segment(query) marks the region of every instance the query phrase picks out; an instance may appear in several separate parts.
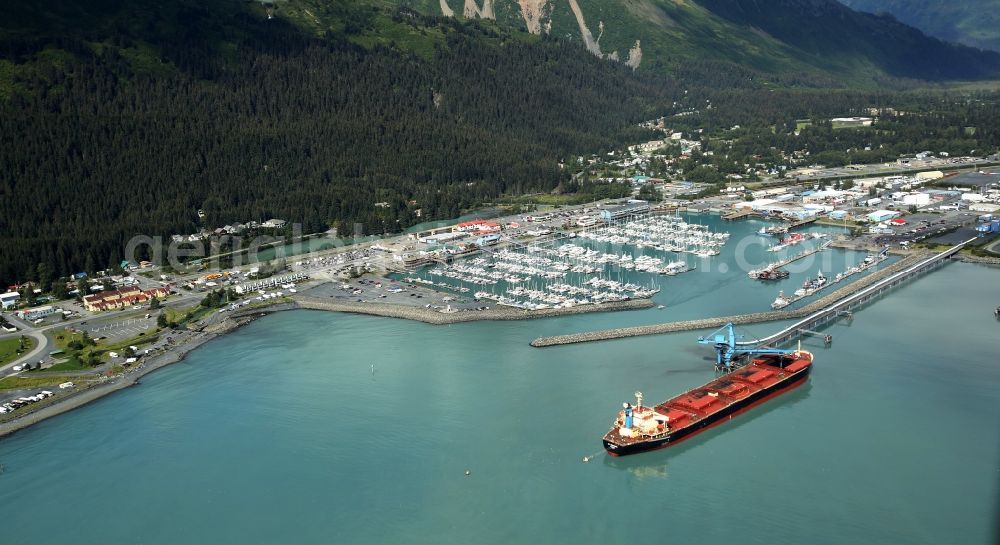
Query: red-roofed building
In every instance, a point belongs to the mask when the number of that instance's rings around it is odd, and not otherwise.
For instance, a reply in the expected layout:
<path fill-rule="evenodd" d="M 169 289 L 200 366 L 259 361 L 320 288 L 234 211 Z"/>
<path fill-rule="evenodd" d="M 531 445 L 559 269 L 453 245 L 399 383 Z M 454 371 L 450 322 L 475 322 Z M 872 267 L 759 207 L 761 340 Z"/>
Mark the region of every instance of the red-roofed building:
<path fill-rule="evenodd" d="M 122 309 L 127 307 L 144 303 L 154 298 L 166 297 L 170 293 L 168 287 L 156 287 L 146 290 L 142 290 L 134 286 L 105 291 L 84 297 L 84 305 L 87 310 L 93 312 Z"/>
<path fill-rule="evenodd" d="M 500 225 L 494 222 L 483 220 L 474 220 L 460 223 L 456 226 L 459 231 L 466 232 L 472 232 L 478 234 L 497 232 L 500 231 Z"/>

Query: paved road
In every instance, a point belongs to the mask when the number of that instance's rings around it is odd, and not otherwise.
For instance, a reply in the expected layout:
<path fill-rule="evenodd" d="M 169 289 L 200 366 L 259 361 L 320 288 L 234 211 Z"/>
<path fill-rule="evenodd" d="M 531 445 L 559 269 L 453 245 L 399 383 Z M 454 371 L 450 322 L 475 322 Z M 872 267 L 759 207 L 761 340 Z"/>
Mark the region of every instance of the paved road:
<path fill-rule="evenodd" d="M 50 342 L 47 336 L 41 330 L 29 330 L 15 333 L 19 336 L 22 335 L 33 337 L 36 342 L 36 346 L 28 353 L 8 364 L 0 368 L 0 375 L 11 371 L 13 367 L 23 363 L 40 359 L 38 354 L 48 354 L 47 350 Z"/>
<path fill-rule="evenodd" d="M 36 339 L 37 345 L 30 353 L 6 365 L 0 367 L 0 376 L 5 376 L 12 372 L 13 367 L 22 363 L 42 359 L 41 355 L 47 356 L 51 342 L 45 333 L 54 329 L 60 329 L 73 326 L 79 327 L 79 325 L 90 320 L 96 322 L 114 324 L 123 320 L 114 321 L 116 317 L 137 312 L 133 309 L 119 310 L 91 316 L 83 316 L 72 320 L 60 321 L 37 328 L 20 320 L 10 320 L 21 328 L 18 332 L 0 335 L 0 339 L 15 338 L 24 335 L 30 336 Z M 181 291 L 167 303 L 172 307 L 199 300 L 205 294 L 197 293 L 190 293 Z"/>

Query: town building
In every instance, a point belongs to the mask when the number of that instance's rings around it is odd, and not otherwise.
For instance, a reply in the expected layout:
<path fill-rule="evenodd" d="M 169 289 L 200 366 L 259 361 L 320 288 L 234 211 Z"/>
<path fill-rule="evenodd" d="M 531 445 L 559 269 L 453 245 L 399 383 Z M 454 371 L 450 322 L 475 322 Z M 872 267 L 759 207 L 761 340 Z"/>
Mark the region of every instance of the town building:
<path fill-rule="evenodd" d="M 633 217 L 647 215 L 650 211 L 649 202 L 636 200 L 620 206 L 615 206 L 601 209 L 601 219 L 606 223 L 610 223 L 624 220 Z"/>
<path fill-rule="evenodd" d="M 127 307 L 144 303 L 155 298 L 166 297 L 170 293 L 168 287 L 159 287 L 143 290 L 135 286 L 131 286 L 118 289 L 104 291 L 84 297 L 84 305 L 87 310 L 93 312 L 122 309 Z"/>
<path fill-rule="evenodd" d="M 456 225 L 458 231 L 478 234 L 498 232 L 501 229 L 499 224 L 495 222 L 483 220 L 473 220 L 460 223 Z"/>
<path fill-rule="evenodd" d="M 870 222 L 877 223 L 885 222 L 902 215 L 898 212 L 890 210 L 878 210 L 868 214 L 867 218 Z"/>
<path fill-rule="evenodd" d="M 902 199 L 902 203 L 907 206 L 926 206 L 930 204 L 930 195 L 926 193 L 912 193 L 910 194 L 903 195 Z"/>
<path fill-rule="evenodd" d="M 56 308 L 50 305 L 46 305 L 22 310 L 15 313 L 20 319 L 31 321 L 53 314 L 58 311 Z"/>
<path fill-rule="evenodd" d="M 499 234 L 494 233 L 483 236 L 476 239 L 476 245 L 481 246 L 479 247 L 494 245 L 500 242 L 501 238 Z"/>
<path fill-rule="evenodd" d="M 20 297 L 19 293 L 15 291 L 10 291 L 0 295 L 0 304 L 2 304 L 2 308 L 5 310 L 15 307 Z"/>

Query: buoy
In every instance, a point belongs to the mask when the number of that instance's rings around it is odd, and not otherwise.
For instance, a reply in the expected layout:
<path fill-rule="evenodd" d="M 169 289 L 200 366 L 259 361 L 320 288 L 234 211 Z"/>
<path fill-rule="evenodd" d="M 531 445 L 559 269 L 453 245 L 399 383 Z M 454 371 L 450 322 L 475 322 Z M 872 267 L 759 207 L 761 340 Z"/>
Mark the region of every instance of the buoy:
<path fill-rule="evenodd" d="M 466 470 L 465 473 L 466 476 L 470 476 L 471 475 L 471 471 L 470 470 Z"/>

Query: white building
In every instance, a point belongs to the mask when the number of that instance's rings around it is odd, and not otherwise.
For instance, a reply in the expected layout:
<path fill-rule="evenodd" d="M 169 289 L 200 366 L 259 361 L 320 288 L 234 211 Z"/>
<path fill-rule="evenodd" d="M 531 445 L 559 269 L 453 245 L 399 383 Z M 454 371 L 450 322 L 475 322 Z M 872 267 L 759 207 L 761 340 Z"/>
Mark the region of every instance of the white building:
<path fill-rule="evenodd" d="M 50 305 L 21 310 L 16 313 L 21 319 L 28 320 L 35 320 L 55 313 L 58 309 Z"/>
<path fill-rule="evenodd" d="M 983 203 L 988 200 L 985 196 L 975 193 L 967 192 L 962 194 L 961 199 L 962 201 Z"/>
<path fill-rule="evenodd" d="M 902 203 L 907 206 L 926 206 L 930 204 L 930 195 L 926 193 L 913 193 L 904 195 L 903 194 Z"/>
<path fill-rule="evenodd" d="M 0 294 L 0 303 L 2 303 L 2 308 L 6 310 L 7 309 L 13 308 L 16 304 L 20 296 L 19 292 L 12 292 L 14 291 Z"/>

